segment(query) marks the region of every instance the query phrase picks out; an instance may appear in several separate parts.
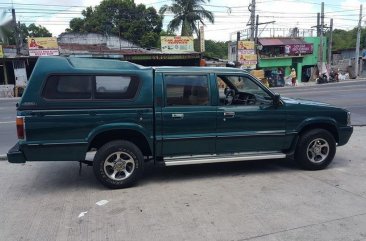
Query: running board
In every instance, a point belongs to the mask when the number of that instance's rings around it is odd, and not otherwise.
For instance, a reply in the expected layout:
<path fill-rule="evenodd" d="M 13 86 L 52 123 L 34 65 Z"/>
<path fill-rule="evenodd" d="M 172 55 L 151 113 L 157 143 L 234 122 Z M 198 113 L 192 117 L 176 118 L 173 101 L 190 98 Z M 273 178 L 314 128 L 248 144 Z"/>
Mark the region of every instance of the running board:
<path fill-rule="evenodd" d="M 255 153 L 241 153 L 229 155 L 210 155 L 192 156 L 170 157 L 164 158 L 165 167 L 166 166 L 189 165 L 194 164 L 217 163 L 225 162 L 246 161 L 256 160 L 273 159 L 281 159 L 286 158 L 286 154 L 279 152 L 257 152 Z"/>

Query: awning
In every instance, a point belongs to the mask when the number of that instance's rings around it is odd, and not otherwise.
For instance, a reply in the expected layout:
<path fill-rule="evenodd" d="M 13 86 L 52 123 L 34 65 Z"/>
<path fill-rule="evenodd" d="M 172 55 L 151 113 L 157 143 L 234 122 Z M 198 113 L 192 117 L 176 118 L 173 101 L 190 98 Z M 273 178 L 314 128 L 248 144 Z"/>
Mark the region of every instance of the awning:
<path fill-rule="evenodd" d="M 258 39 L 259 43 L 263 46 L 280 46 L 291 45 L 308 44 L 308 43 L 303 40 L 299 38 L 262 38 Z"/>

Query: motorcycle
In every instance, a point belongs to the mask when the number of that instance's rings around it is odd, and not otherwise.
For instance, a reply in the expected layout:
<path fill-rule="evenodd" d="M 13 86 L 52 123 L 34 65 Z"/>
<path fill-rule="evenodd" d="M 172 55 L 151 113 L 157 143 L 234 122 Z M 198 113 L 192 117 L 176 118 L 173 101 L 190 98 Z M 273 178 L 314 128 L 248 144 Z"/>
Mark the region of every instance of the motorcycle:
<path fill-rule="evenodd" d="M 328 78 L 326 74 L 325 73 L 321 74 L 316 80 L 316 83 L 319 84 L 329 83 L 328 82 Z"/>
<path fill-rule="evenodd" d="M 333 70 L 332 69 L 329 75 L 329 82 L 338 82 L 339 80 L 338 76 L 338 72 L 337 72 Z"/>

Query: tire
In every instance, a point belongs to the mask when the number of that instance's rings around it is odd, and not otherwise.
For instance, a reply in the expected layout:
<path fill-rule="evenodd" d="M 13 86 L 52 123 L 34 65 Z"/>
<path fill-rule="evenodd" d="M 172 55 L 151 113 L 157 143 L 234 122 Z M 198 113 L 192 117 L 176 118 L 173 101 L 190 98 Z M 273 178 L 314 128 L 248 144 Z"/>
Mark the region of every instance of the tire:
<path fill-rule="evenodd" d="M 332 161 L 335 155 L 336 151 L 336 144 L 335 140 L 333 136 L 329 131 L 322 129 L 313 129 L 301 135 L 295 151 L 295 159 L 299 164 L 303 168 L 309 170 L 320 170 L 326 168 Z"/>
<path fill-rule="evenodd" d="M 128 141 L 118 140 L 109 142 L 102 146 L 97 152 L 94 159 L 93 163 L 93 167 L 94 173 L 96 177 L 101 183 L 107 187 L 115 189 L 124 188 L 129 187 L 135 184 L 142 174 L 143 170 L 144 157 L 142 153 L 138 147 L 134 144 Z"/>

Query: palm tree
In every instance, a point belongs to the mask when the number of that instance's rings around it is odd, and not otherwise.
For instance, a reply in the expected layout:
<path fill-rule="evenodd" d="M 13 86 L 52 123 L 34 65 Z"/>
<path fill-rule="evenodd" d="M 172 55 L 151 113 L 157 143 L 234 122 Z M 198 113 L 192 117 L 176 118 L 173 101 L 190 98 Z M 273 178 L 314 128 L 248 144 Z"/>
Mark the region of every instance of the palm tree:
<path fill-rule="evenodd" d="M 201 5 L 206 3 L 207 0 L 172 0 L 172 5 L 165 5 L 161 7 L 159 13 L 163 14 L 168 11 L 173 13 L 174 17 L 168 25 L 168 30 L 173 32 L 179 29 L 181 25 L 181 36 L 192 36 L 194 31 L 198 35 L 198 29 L 197 25 L 199 21 L 203 25 L 205 25 L 203 21 L 206 18 L 210 23 L 214 23 L 214 18 L 213 13 L 209 11 L 204 9 Z"/>

